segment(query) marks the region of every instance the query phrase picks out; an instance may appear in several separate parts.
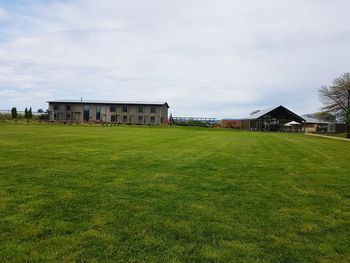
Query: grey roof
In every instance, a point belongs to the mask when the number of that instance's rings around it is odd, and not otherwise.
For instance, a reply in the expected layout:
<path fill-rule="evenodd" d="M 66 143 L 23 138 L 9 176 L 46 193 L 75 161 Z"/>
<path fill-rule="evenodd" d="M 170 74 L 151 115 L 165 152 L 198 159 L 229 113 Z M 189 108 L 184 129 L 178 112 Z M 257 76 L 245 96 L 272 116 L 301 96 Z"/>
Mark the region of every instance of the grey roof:
<path fill-rule="evenodd" d="M 267 114 L 281 107 L 284 108 L 284 109 L 302 120 L 304 120 L 304 118 L 296 114 L 285 107 L 281 105 L 278 106 L 261 110 L 255 112 L 248 117 L 243 119 L 249 120 L 258 119 Z"/>
<path fill-rule="evenodd" d="M 279 107 L 281 106 L 277 106 L 275 107 L 269 108 L 261 110 L 258 111 L 246 118 L 244 119 L 257 119 L 274 110 L 278 108 Z"/>
<path fill-rule="evenodd" d="M 260 110 L 257 112 L 256 112 L 248 117 L 248 119 L 258 119 L 271 111 L 273 111 L 273 110 L 278 108 L 280 106 L 277 106 L 277 107 L 265 109 L 264 110 Z"/>
<path fill-rule="evenodd" d="M 307 115 L 302 115 L 301 118 L 302 116 L 304 120 L 305 118 L 306 123 L 310 123 L 323 124 L 327 124 L 331 122 L 324 121 L 314 118 L 310 117 Z"/>
<path fill-rule="evenodd" d="M 153 101 L 123 101 L 103 100 L 73 100 L 65 99 L 61 99 L 59 100 L 51 100 L 46 102 L 49 103 L 63 103 L 90 104 L 127 104 L 146 105 L 166 105 L 169 109 L 169 106 L 167 102 Z"/>

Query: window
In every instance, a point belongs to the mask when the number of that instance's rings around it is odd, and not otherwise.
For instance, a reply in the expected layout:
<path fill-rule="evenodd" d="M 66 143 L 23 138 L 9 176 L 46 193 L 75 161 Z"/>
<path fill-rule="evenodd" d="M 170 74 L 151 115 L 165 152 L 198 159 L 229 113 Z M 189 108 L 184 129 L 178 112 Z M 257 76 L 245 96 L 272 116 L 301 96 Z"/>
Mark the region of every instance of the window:
<path fill-rule="evenodd" d="M 56 103 L 53 107 L 54 111 L 58 111 L 59 109 L 59 107 Z"/>
<path fill-rule="evenodd" d="M 101 116 L 101 106 L 96 106 L 96 120 L 100 120 Z"/>
<path fill-rule="evenodd" d="M 128 106 L 124 105 L 122 107 L 122 112 L 128 112 Z"/>
<path fill-rule="evenodd" d="M 71 119 L 71 115 L 72 114 L 68 113 L 66 115 L 66 120 L 70 120 Z"/>
<path fill-rule="evenodd" d="M 153 116 L 151 116 L 151 122 L 154 123 L 155 121 L 155 117 Z"/>
<path fill-rule="evenodd" d="M 111 122 L 116 122 L 116 116 L 115 115 L 111 115 Z"/>
<path fill-rule="evenodd" d="M 89 121 L 90 119 L 90 114 L 89 105 L 84 105 L 83 108 L 83 120 L 85 121 Z"/>
<path fill-rule="evenodd" d="M 115 105 L 111 105 L 110 108 L 110 112 L 116 112 L 116 106 Z"/>
<path fill-rule="evenodd" d="M 138 112 L 141 113 L 145 112 L 144 111 L 144 107 L 143 106 L 139 106 L 138 108 Z"/>
<path fill-rule="evenodd" d="M 66 111 L 70 111 L 71 110 L 70 105 L 66 105 Z"/>
<path fill-rule="evenodd" d="M 128 118 L 128 116 L 124 115 L 123 118 L 123 122 L 127 122 Z"/>
<path fill-rule="evenodd" d="M 59 113 L 54 113 L 54 120 L 59 120 Z"/>
<path fill-rule="evenodd" d="M 151 113 L 156 113 L 156 106 L 151 106 Z"/>
<path fill-rule="evenodd" d="M 142 122 L 143 120 L 143 116 L 138 116 L 138 122 Z"/>

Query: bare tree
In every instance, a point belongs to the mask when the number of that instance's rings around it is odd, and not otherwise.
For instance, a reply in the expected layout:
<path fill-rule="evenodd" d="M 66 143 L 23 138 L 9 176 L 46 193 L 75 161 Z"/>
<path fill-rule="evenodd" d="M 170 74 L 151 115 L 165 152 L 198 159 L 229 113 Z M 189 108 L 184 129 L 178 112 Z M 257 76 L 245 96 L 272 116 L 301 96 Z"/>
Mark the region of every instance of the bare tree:
<path fill-rule="evenodd" d="M 333 114 L 338 117 L 345 121 L 346 125 L 346 129 L 347 137 L 350 138 L 350 73 L 344 73 L 333 81 L 333 85 L 329 86 L 324 86 L 319 89 L 319 96 L 321 101 L 324 105 L 323 110 L 329 114 Z"/>
<path fill-rule="evenodd" d="M 316 115 L 317 118 L 323 121 L 331 122 L 335 122 L 337 117 L 334 115 L 327 112 L 323 112 L 325 111 L 321 112 L 317 112 Z"/>

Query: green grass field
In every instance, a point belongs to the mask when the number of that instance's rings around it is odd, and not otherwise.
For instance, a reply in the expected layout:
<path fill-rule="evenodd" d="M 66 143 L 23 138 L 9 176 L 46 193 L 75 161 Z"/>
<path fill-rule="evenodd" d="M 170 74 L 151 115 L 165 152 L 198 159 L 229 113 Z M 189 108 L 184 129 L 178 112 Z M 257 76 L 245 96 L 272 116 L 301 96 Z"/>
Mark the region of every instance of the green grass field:
<path fill-rule="evenodd" d="M 67 126 L 24 124 L 0 124 L 0 262 L 73 262 L 268 262 L 350 262 L 350 143 L 298 134 L 242 132 L 220 129 L 178 127 L 111 127 Z"/>

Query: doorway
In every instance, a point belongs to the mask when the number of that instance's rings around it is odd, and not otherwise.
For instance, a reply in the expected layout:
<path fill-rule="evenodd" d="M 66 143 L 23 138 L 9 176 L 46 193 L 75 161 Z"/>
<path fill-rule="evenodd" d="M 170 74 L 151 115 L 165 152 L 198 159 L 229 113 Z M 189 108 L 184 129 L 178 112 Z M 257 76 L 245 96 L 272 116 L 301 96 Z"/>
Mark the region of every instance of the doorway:
<path fill-rule="evenodd" d="M 89 107 L 88 105 L 84 105 L 83 110 L 83 120 L 85 121 L 89 121 L 90 118 Z"/>

